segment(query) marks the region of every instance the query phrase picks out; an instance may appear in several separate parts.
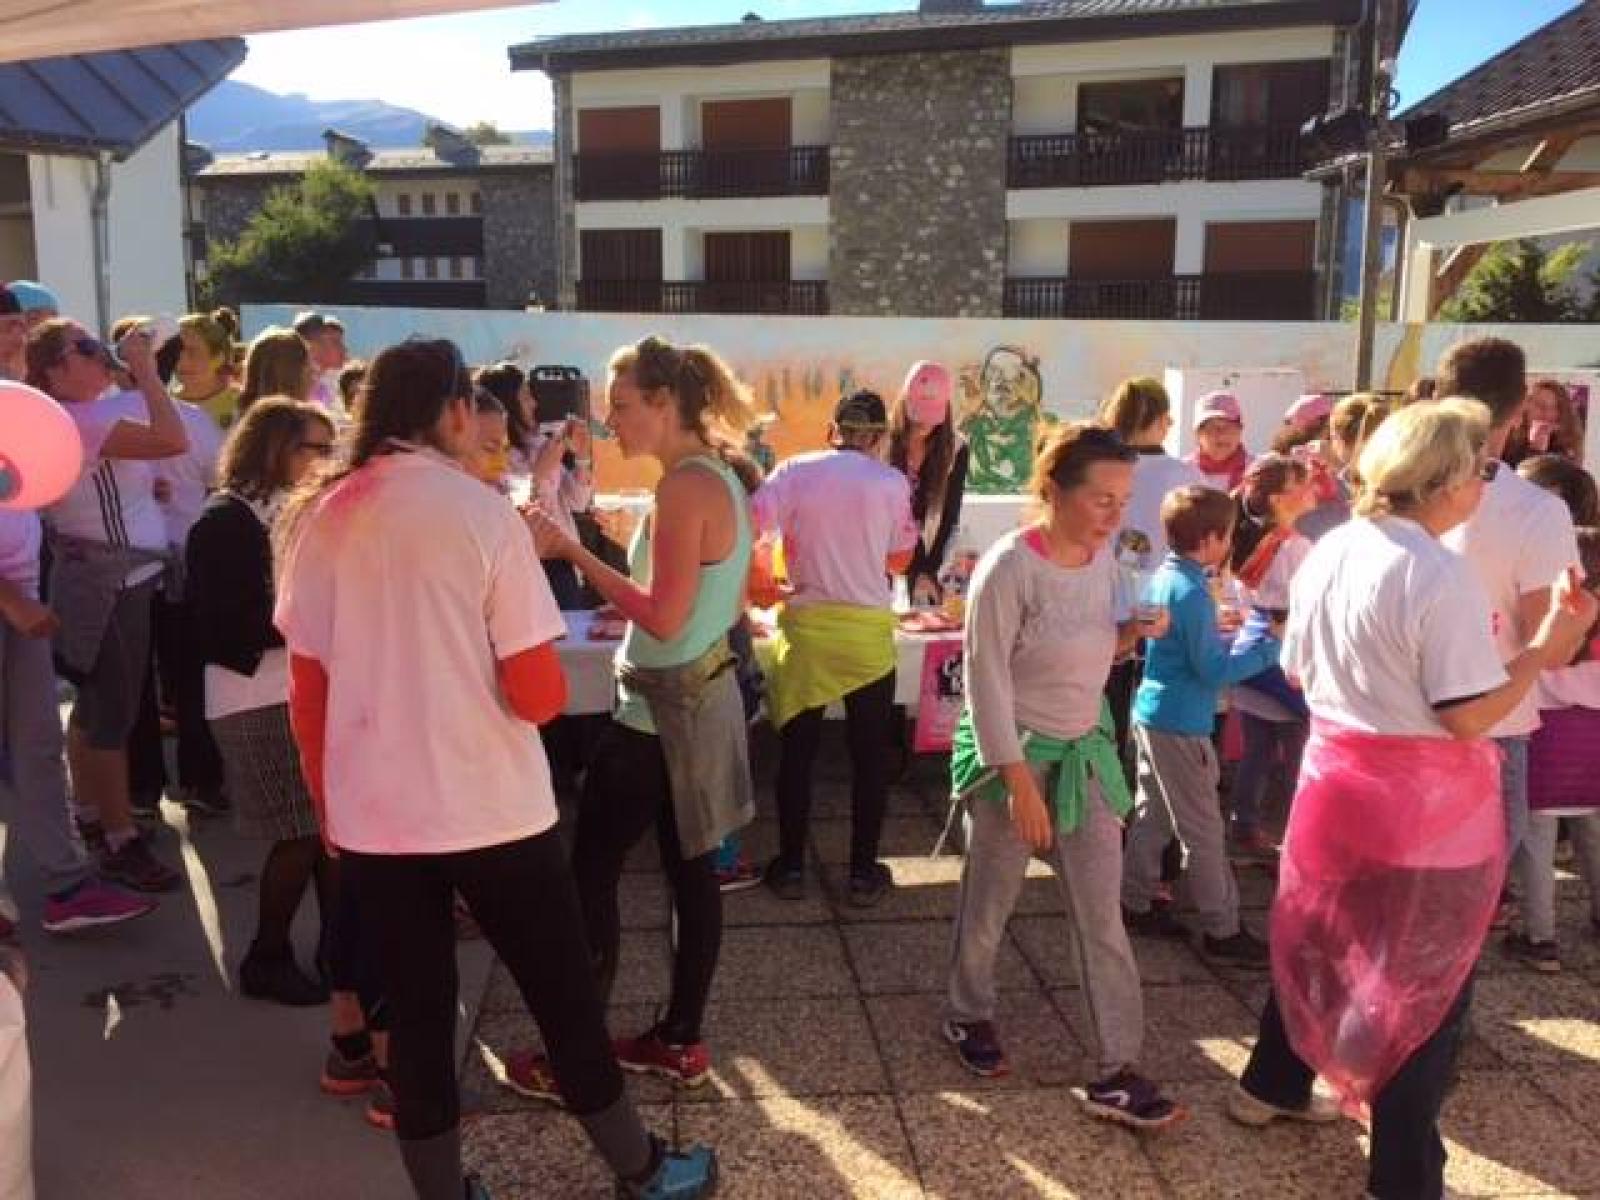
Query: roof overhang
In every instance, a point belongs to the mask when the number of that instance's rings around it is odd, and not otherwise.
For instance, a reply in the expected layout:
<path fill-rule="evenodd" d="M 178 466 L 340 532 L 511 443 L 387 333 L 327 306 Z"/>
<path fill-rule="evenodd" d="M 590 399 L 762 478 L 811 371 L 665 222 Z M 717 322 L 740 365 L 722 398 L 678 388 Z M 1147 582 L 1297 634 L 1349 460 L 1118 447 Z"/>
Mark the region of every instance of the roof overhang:
<path fill-rule="evenodd" d="M 271 3 L 249 0 L 66 0 L 0 0 L 0 62 L 14 61 L 292 29 L 511 7 L 505 0 L 275 0 Z"/>
<path fill-rule="evenodd" d="M 550 74 L 666 66 L 710 66 L 762 61 L 962 50 L 1029 44 L 1058 44 L 1189 33 L 1209 33 L 1319 25 L 1350 26 L 1361 20 L 1363 0 L 1287 0 L 1276 4 L 1246 3 L 1223 7 L 1103 16 L 1044 15 L 965 23 L 958 17 L 933 17 L 881 29 L 829 28 L 829 20 L 767 22 L 760 37 L 739 36 L 743 26 L 708 27 L 704 37 L 664 40 L 643 29 L 632 43 L 587 46 L 582 35 L 538 40 L 510 47 L 512 70 L 537 70 Z M 795 25 L 793 36 L 774 27 Z M 837 25 L 848 28 L 851 19 L 840 18 Z"/>

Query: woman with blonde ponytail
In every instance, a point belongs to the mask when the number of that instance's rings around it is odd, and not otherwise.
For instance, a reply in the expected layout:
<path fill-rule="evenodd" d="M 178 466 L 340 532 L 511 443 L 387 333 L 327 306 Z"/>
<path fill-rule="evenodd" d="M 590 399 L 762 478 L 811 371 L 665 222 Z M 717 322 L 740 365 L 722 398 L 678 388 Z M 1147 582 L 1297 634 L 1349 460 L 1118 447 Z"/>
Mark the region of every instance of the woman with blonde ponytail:
<path fill-rule="evenodd" d="M 717 354 L 702 346 L 679 347 L 654 335 L 618 351 L 610 361 L 606 422 L 626 458 L 652 458 L 663 468 L 652 513 L 641 523 L 630 548 L 630 578 L 608 567 L 535 504 L 527 513 L 541 557 L 568 559 L 629 622 L 618 657 L 620 701 L 585 779 L 573 857 L 589 942 L 598 963 L 603 996 L 614 978 L 621 943 L 617 891 L 626 856 L 650 828 L 655 830 L 676 911 L 677 940 L 670 1002 L 663 1019 L 646 1033 L 616 1043 L 625 1068 L 660 1074 L 692 1088 L 709 1078 L 709 1055 L 701 1026 L 720 947 L 723 910 L 714 854 L 721 840 L 754 818 L 743 706 L 728 634 L 742 610 L 752 549 L 752 528 L 744 487 L 724 456 L 754 419 L 749 392 Z M 551 1096 L 555 1088 L 544 1057 L 522 1054 L 508 1064 L 509 1083 L 524 1095 Z"/>

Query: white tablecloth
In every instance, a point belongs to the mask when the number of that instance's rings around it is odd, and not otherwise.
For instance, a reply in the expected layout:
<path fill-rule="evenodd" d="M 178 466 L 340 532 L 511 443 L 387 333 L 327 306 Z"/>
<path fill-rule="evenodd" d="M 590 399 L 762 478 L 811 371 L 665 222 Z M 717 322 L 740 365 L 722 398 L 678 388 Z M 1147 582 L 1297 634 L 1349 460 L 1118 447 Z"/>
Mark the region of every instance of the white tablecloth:
<path fill-rule="evenodd" d="M 568 715 L 607 713 L 613 706 L 615 680 L 614 659 L 619 643 L 615 641 L 591 641 L 587 636 L 593 614 L 586 611 L 564 612 L 568 630 L 568 636 L 558 644 L 558 652 L 567 678 L 568 696 L 564 712 Z M 931 641 L 960 640 L 959 632 L 928 634 L 896 632 L 897 655 L 896 702 L 914 713 L 918 706 L 925 646 Z M 756 639 L 757 658 L 765 668 L 773 652 L 772 639 Z"/>

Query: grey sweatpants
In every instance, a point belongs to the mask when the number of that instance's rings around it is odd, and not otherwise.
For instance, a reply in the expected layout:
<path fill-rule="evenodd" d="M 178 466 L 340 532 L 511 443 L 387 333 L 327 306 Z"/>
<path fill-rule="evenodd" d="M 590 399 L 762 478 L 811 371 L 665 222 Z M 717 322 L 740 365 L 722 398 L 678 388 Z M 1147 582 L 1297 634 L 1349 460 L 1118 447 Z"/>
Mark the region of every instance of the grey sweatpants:
<path fill-rule="evenodd" d="M 1136 811 L 1125 846 L 1121 900 L 1131 912 L 1144 913 L 1150 909 L 1160 881 L 1163 850 L 1175 835 L 1184 848 L 1185 860 L 1184 888 L 1199 914 L 1200 931 L 1215 938 L 1230 937 L 1240 931 L 1238 886 L 1226 854 L 1225 828 L 1218 797 L 1220 766 L 1210 738 L 1167 733 L 1136 724 L 1133 732 L 1138 754 Z"/>
<path fill-rule="evenodd" d="M 1523 924 L 1525 934 L 1534 941 L 1551 941 L 1555 936 L 1554 885 L 1554 857 L 1558 836 L 1559 816 L 1534 811 L 1530 816 L 1524 838 L 1516 858 L 1523 895 Z M 1600 927 L 1600 813 L 1568 818 L 1577 867 L 1589 891 L 1591 914 L 1596 925 Z"/>
<path fill-rule="evenodd" d="M 63 755 L 63 736 L 56 698 L 56 682 L 49 638 L 28 638 L 0 619 L 0 783 L 4 817 L 39 866 L 47 893 L 69 889 L 89 875 L 91 868 L 71 817 Z"/>
<path fill-rule="evenodd" d="M 1091 783 L 1082 826 L 1068 836 L 1059 835 L 1045 858 L 1053 868 L 1065 908 L 1082 1001 L 1103 1075 L 1137 1063 L 1142 1050 L 1143 1014 L 1138 968 L 1122 922 L 1118 897 L 1121 825 L 1106 806 L 1098 787 Z M 995 960 L 1034 851 L 1017 833 L 1005 805 L 988 801 L 969 803 L 965 820 L 966 856 L 958 897 L 947 1013 L 956 1022 L 993 1021 L 997 1005 Z"/>

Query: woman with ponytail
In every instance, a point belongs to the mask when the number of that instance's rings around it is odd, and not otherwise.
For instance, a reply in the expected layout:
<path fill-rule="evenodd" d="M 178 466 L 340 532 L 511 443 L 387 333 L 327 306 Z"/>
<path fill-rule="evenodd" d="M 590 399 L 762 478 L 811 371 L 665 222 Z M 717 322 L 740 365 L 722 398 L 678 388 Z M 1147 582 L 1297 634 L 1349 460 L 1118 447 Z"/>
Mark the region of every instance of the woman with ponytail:
<path fill-rule="evenodd" d="M 670 1003 L 662 1020 L 640 1036 L 619 1040 L 618 1054 L 627 1069 L 660 1074 L 692 1088 L 707 1080 L 711 1063 L 701 1027 L 721 942 L 722 910 L 715 850 L 727 835 L 749 823 L 754 813 L 745 718 L 729 631 L 741 613 L 753 546 L 746 492 L 724 453 L 754 420 L 749 394 L 721 358 L 704 346 L 678 347 L 655 335 L 616 352 L 609 365 L 607 424 L 626 458 L 652 458 L 663 468 L 652 513 L 639 526 L 630 549 L 630 579 L 588 552 L 547 509 L 531 505 L 528 517 L 541 557 L 559 557 L 574 564 L 606 600 L 629 620 L 617 660 L 620 700 L 585 779 L 573 854 L 588 940 L 598 962 L 602 997 L 608 993 L 619 960 L 620 930 L 617 890 L 627 854 L 653 828 L 674 901 L 677 936 Z M 541 1056 L 519 1055 L 509 1064 L 510 1085 L 526 1095 L 551 1096 L 549 1065 Z"/>
<path fill-rule="evenodd" d="M 538 728 L 562 710 L 566 688 L 553 643 L 566 632 L 522 522 L 511 507 L 461 468 L 477 441 L 470 382 L 453 343 L 414 339 L 378 354 L 365 383 L 346 463 L 316 478 L 285 514 L 276 622 L 290 650 L 290 716 L 324 840 L 341 858 L 341 885 L 352 889 L 379 961 L 389 1013 L 394 1120 L 402 1158 L 419 1200 L 486 1197 L 482 1184 L 463 1179 L 453 1041 L 457 996 L 452 899 L 458 892 L 516 982 L 550 1049 L 551 1073 L 560 1096 L 615 1174 L 621 1197 L 699 1197 L 715 1170 L 709 1150 L 669 1153 L 644 1127 L 627 1094 L 607 1032 L 573 880 L 556 825 L 556 804 Z"/>

